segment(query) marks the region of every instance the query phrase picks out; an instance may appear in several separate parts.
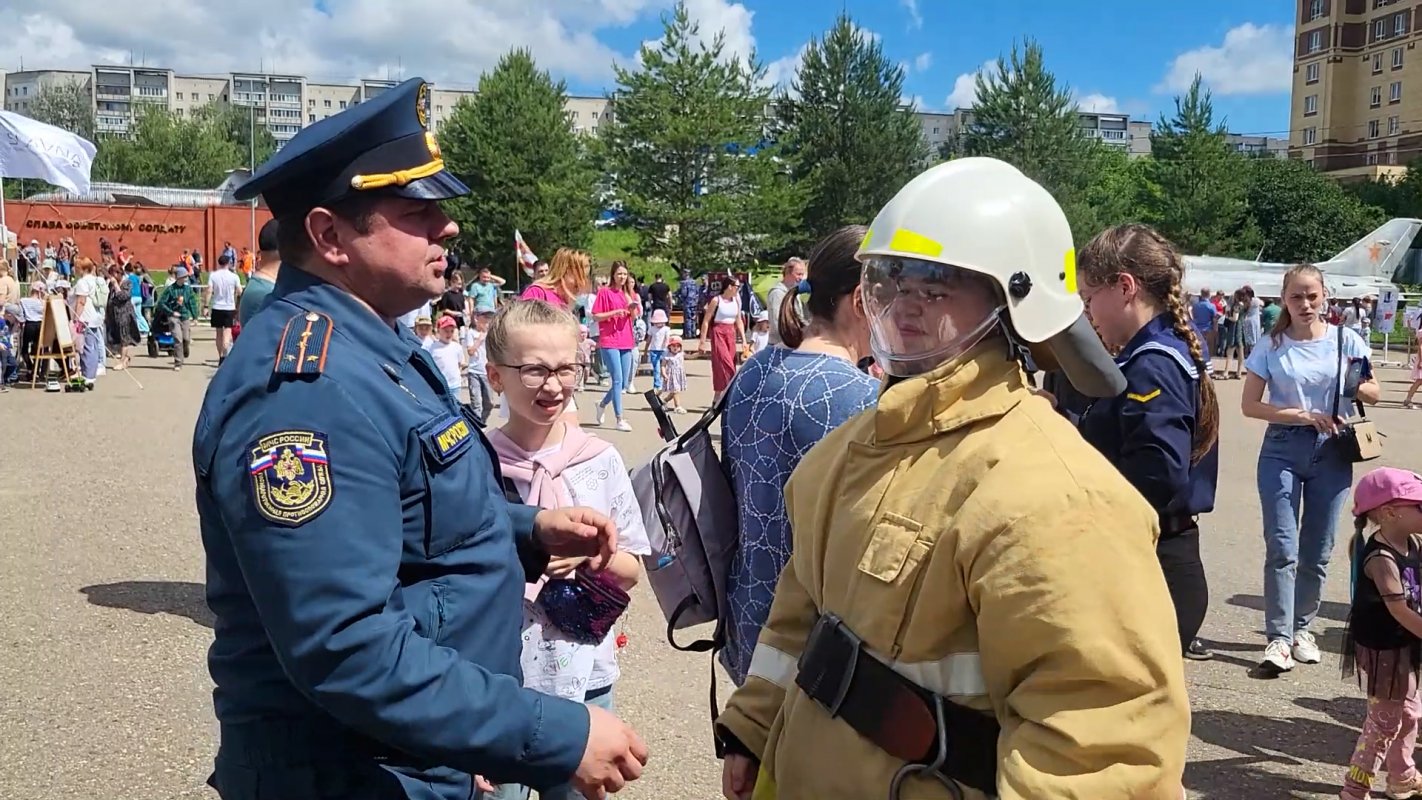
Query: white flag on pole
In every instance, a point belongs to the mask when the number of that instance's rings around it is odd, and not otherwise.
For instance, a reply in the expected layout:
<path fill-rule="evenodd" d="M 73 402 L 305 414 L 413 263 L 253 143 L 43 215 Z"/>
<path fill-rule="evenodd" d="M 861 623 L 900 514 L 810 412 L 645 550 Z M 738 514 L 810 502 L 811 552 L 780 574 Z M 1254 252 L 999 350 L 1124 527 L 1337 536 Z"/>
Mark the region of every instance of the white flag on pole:
<path fill-rule="evenodd" d="M 515 233 L 515 243 L 516 255 L 525 273 L 529 277 L 533 277 L 535 273 L 533 267 L 539 261 L 537 257 L 524 241 L 521 233 L 516 228 Z"/>
<path fill-rule="evenodd" d="M 78 194 L 88 192 L 90 188 L 92 164 L 97 151 L 94 144 L 73 133 L 13 112 L 0 111 L 0 177 L 38 179 Z"/>

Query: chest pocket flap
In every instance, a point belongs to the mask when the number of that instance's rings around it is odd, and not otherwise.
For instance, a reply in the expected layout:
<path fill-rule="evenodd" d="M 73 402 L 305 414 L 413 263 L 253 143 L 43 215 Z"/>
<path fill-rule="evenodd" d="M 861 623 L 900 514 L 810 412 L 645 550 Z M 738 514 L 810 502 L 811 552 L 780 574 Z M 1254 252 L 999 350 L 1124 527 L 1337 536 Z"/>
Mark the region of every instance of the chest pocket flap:
<path fill-rule="evenodd" d="M 870 539 L 858 565 L 860 571 L 885 583 L 893 584 L 906 572 L 911 572 L 923 559 L 930 547 L 930 542 L 922 541 L 923 525 L 907 517 L 891 512 L 885 512 L 875 525 Z"/>

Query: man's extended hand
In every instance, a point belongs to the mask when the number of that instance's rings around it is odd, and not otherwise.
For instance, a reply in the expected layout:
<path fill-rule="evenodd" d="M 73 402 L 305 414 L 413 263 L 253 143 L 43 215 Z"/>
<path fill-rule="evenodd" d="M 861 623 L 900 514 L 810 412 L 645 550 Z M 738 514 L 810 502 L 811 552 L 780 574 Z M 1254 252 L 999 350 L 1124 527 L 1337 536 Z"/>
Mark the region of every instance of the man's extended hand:
<path fill-rule="evenodd" d="M 587 565 L 594 570 L 604 570 L 616 552 L 617 532 L 615 524 L 605 515 L 589 508 L 576 507 L 541 510 L 534 519 L 534 538 L 552 556 L 579 556 L 588 558 Z"/>
<path fill-rule="evenodd" d="M 648 760 L 648 748 L 636 732 L 610 712 L 595 706 L 588 706 L 589 722 L 589 733 L 584 755 L 570 782 L 573 788 L 589 800 L 604 800 L 607 794 L 618 792 L 630 782 L 639 778 Z"/>

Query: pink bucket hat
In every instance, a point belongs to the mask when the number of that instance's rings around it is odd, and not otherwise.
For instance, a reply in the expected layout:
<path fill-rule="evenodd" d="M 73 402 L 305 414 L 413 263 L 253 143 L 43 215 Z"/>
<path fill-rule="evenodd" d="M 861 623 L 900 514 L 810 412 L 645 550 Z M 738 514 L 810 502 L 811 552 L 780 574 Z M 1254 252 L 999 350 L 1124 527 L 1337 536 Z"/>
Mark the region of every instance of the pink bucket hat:
<path fill-rule="evenodd" d="M 1355 490 L 1354 497 L 1353 516 L 1360 516 L 1368 513 L 1389 502 L 1404 501 L 1422 505 L 1422 477 L 1408 470 L 1386 467 L 1373 470 L 1362 477 Z"/>
<path fill-rule="evenodd" d="M 668 322 L 668 316 L 665 310 L 659 308 L 653 311 L 650 317 L 651 324 L 664 324 Z"/>

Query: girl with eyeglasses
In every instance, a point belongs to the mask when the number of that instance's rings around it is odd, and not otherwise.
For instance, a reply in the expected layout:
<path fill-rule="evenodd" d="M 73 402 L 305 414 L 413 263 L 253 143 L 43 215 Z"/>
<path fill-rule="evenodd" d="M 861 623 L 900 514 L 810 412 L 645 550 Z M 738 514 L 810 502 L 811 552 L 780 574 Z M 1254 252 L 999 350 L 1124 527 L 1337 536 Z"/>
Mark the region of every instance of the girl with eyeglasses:
<path fill-rule="evenodd" d="M 604 572 L 582 575 L 582 580 L 608 581 L 627 592 L 641 579 L 640 556 L 651 552 L 625 462 L 614 447 L 565 419 L 564 409 L 577 387 L 582 369 L 578 356 L 579 327 L 572 314 L 543 301 L 522 301 L 505 306 L 494 317 L 487 334 L 488 375 L 493 388 L 504 395 L 509 422 L 488 434 L 504 475 L 527 505 L 548 508 L 582 506 L 596 509 L 612 518 L 618 530 L 618 551 Z M 538 582 L 525 585 L 522 664 L 525 686 L 541 692 L 613 710 L 613 686 L 619 676 L 616 628 L 595 644 L 581 643 L 576 635 L 554 625 L 537 598 L 549 582 L 577 580 L 585 558 L 553 558 Z M 581 796 L 569 785 L 538 792 L 540 800 L 569 800 Z M 530 795 L 526 787 L 506 784 L 493 796 L 499 800 L 522 800 Z"/>

